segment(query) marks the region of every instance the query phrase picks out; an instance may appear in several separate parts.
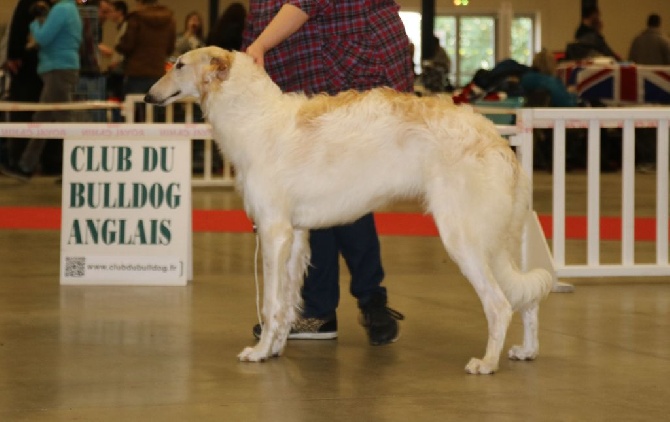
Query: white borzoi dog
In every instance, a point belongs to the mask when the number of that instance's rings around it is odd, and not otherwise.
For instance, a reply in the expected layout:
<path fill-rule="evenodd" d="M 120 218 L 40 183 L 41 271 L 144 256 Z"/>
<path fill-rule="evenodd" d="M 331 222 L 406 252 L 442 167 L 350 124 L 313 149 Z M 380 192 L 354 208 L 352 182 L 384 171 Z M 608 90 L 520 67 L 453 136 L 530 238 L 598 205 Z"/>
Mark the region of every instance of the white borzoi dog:
<path fill-rule="evenodd" d="M 538 268 L 522 274 L 518 268 L 523 222 L 529 211 L 529 183 L 508 143 L 498 133 L 495 126 L 468 106 L 458 107 L 442 99 L 422 98 L 384 88 L 361 92 L 346 92 L 336 96 L 321 95 L 310 98 L 300 94 L 285 94 L 249 56 L 208 46 L 182 55 L 172 69 L 150 89 L 144 101 L 162 106 L 186 96 L 196 97 L 213 129 L 215 140 L 236 169 L 236 178 L 248 215 L 255 221 L 261 238 L 264 276 L 263 317 L 265 322 L 259 342 L 238 354 L 241 361 L 262 361 L 283 352 L 291 324 L 299 313 L 301 283 L 309 261 L 308 229 L 348 223 L 398 197 L 420 197 L 434 219 L 444 246 L 479 295 L 488 323 L 489 334 L 485 357 L 471 359 L 465 368 L 468 373 L 487 374 L 498 370 L 499 359 L 513 311 L 521 311 L 524 328 L 523 345 L 511 347 L 509 358 L 530 361 L 538 355 L 538 302 L 551 290 L 552 278 L 548 272 Z"/>

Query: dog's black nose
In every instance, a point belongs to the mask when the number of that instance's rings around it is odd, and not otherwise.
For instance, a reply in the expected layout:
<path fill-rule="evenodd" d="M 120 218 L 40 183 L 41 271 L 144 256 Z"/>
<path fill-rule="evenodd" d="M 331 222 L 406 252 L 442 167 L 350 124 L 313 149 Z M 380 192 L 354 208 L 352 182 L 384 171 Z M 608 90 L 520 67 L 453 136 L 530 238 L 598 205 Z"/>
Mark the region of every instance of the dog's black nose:
<path fill-rule="evenodd" d="M 153 104 L 157 102 L 156 100 L 151 94 L 147 93 L 144 98 L 144 102 L 146 103 Z"/>

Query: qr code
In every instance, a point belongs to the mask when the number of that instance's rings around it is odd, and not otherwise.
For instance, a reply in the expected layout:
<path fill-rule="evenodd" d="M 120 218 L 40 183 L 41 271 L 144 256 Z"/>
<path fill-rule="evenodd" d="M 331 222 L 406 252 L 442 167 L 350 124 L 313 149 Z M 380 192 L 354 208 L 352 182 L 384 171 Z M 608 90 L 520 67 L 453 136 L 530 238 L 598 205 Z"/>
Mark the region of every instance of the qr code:
<path fill-rule="evenodd" d="M 85 267 L 86 257 L 65 257 L 65 277 L 83 277 L 85 274 Z"/>

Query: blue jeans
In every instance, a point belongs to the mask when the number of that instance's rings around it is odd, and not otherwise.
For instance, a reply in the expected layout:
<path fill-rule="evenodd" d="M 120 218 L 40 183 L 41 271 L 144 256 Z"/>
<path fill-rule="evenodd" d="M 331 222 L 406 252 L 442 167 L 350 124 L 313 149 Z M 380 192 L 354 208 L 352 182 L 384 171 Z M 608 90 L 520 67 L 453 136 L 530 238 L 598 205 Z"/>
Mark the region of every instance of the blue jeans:
<path fill-rule="evenodd" d="M 104 76 L 95 76 L 88 75 L 84 76 L 80 76 L 76 89 L 76 99 L 84 101 L 102 101 L 106 100 L 106 80 Z M 104 110 L 89 110 L 84 113 L 84 121 L 101 122 L 107 122 L 106 111 Z"/>
<path fill-rule="evenodd" d="M 365 305 L 372 295 L 379 294 L 386 296 L 386 289 L 380 285 L 384 277 L 384 273 L 381 262 L 380 246 L 372 213 L 368 214 L 351 224 L 324 229 L 310 230 L 311 263 L 303 286 L 302 295 L 304 302 L 303 317 L 328 318 L 333 317 L 339 302 L 340 295 L 339 282 L 339 254 L 341 253 L 351 274 L 350 293 L 357 298 L 359 307 Z"/>

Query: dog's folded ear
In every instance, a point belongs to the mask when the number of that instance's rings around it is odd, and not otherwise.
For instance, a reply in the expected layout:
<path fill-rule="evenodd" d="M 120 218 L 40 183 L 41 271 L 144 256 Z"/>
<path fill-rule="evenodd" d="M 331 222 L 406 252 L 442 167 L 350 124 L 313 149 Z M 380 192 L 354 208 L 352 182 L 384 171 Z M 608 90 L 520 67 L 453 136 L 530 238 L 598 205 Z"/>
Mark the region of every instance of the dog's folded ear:
<path fill-rule="evenodd" d="M 228 76 L 232 62 L 232 58 L 228 55 L 218 55 L 211 58 L 210 63 L 209 70 L 205 76 L 205 82 L 212 82 L 215 78 L 221 81 L 226 80 Z"/>

